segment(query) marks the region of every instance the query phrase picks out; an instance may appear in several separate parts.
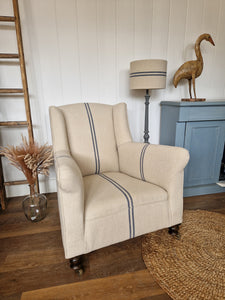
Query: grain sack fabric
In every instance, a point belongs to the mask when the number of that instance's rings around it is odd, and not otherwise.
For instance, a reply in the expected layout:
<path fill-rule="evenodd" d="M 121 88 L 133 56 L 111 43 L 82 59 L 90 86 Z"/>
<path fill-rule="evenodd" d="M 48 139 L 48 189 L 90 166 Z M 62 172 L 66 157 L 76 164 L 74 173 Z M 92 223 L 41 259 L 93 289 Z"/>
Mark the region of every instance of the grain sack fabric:
<path fill-rule="evenodd" d="M 128 123 L 126 104 L 122 103 L 110 105 L 95 103 L 78 103 L 55 107 L 50 107 L 50 115 L 57 182 L 58 201 L 62 238 L 66 259 L 79 255 L 153 231 L 182 222 L 183 208 L 183 171 L 188 161 L 189 157 L 187 150 L 181 148 L 158 145 L 152 145 L 133 142 L 131 136 Z"/>

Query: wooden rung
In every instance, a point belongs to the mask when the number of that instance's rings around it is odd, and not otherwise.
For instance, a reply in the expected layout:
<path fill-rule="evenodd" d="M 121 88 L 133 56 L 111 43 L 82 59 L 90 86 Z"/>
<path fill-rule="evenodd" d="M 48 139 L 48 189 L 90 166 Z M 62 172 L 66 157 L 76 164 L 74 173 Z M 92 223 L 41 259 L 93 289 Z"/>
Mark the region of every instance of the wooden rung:
<path fill-rule="evenodd" d="M 27 126 L 28 124 L 28 122 L 26 121 L 8 121 L 4 122 L 0 122 L 0 126 L 11 127 L 12 125 L 12 127 Z"/>
<path fill-rule="evenodd" d="M 28 133 L 29 141 L 33 142 L 34 139 L 30 107 L 28 86 L 27 84 L 26 65 L 25 63 L 23 46 L 20 20 L 19 7 L 18 2 L 21 0 L 12 0 L 13 8 L 13 13 L 9 16 L 0 16 L 0 24 L 5 25 L 1 22 L 5 22 L 8 27 L 7 22 L 11 22 L 11 26 L 15 29 L 16 33 L 16 37 L 17 43 L 18 53 L 0 53 L 0 62 L 6 64 L 6 60 L 5 62 L 4 59 L 18 59 L 13 62 L 20 65 L 21 75 L 21 81 L 22 85 L 18 88 L 0 88 L 0 99 L 11 97 L 15 95 L 15 97 L 23 97 L 26 115 L 25 121 L 14 121 L 0 122 L 0 126 L 11 127 L 11 128 L 16 127 L 26 126 Z M 1 156 L 0 159 L 0 204 L 3 211 L 6 206 L 5 184 L 6 185 L 27 184 L 27 181 L 11 181 L 4 183 L 4 179 L 1 162 Z M 39 191 L 38 180 L 37 178 L 37 191 Z M 10 110 L 10 104 L 9 107 Z"/>
<path fill-rule="evenodd" d="M 0 59 L 18 59 L 19 58 L 19 54 L 5 53 L 0 53 Z"/>
<path fill-rule="evenodd" d="M 6 186 L 15 185 L 19 185 L 28 184 L 28 181 L 26 180 L 20 180 L 16 181 L 12 181 L 4 182 L 5 187 Z"/>
<path fill-rule="evenodd" d="M 23 93 L 23 89 L 11 88 L 9 89 L 0 89 L 0 94 L 10 94 L 19 93 Z"/>
<path fill-rule="evenodd" d="M 7 22 L 14 22 L 15 21 L 15 17 L 11 16 L 0 16 L 0 21 Z"/>

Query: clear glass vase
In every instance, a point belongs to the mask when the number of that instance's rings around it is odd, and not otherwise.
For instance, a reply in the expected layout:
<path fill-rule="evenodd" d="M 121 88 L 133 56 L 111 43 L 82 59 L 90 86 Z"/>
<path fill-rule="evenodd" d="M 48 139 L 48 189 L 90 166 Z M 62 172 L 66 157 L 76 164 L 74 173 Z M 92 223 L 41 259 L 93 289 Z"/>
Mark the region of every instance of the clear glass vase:
<path fill-rule="evenodd" d="M 25 197 L 23 201 L 23 207 L 24 213 L 27 219 L 33 222 L 37 222 L 45 218 L 47 213 L 47 199 L 45 195 L 34 192 L 32 192 L 30 195 Z M 34 189 L 32 186 L 31 191 L 35 191 L 34 190 Z"/>

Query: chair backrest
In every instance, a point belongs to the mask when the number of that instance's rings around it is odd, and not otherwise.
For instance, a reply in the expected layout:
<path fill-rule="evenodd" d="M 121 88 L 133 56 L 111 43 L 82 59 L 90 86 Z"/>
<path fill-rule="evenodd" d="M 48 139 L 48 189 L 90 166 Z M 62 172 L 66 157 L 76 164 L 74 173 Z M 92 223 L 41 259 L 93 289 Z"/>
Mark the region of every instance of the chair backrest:
<path fill-rule="evenodd" d="M 83 176 L 87 175 L 96 174 L 109 171 L 119 171 L 119 167 L 117 146 L 122 143 L 131 141 L 131 138 L 127 118 L 126 105 L 122 103 L 115 105 L 109 105 L 93 103 L 78 103 L 76 104 L 67 105 L 56 107 L 50 107 L 51 126 L 54 152 L 68 152 L 76 161 L 81 171 Z"/>

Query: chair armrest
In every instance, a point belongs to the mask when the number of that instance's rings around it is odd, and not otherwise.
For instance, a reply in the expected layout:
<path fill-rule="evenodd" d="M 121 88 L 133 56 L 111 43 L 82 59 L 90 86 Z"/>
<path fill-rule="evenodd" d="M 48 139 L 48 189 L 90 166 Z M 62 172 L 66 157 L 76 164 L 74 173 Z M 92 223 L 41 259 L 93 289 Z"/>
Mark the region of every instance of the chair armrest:
<path fill-rule="evenodd" d="M 169 182 L 174 175 L 180 173 L 185 167 L 188 162 L 189 158 L 189 154 L 187 150 L 183 148 L 170 146 L 158 145 L 154 145 L 142 143 L 136 143 L 132 142 L 123 144 L 118 147 L 119 155 L 119 159 L 120 171 L 129 175 L 158 185 L 162 185 L 162 183 L 165 188 Z"/>
<path fill-rule="evenodd" d="M 183 199 L 183 179 L 184 169 L 189 160 L 189 152 L 184 148 L 160 145 L 155 145 L 140 143 L 126 143 L 118 146 L 120 171 L 134 177 L 158 185 L 167 191 L 171 215 L 171 224 L 182 223 Z"/>
<path fill-rule="evenodd" d="M 54 154 L 55 163 L 57 175 L 57 180 L 58 186 L 62 191 L 70 193 L 75 192 L 81 188 L 79 187 L 83 187 L 83 180 L 81 172 L 76 162 L 71 156 L 68 152 L 61 151 Z"/>
<path fill-rule="evenodd" d="M 84 253 L 84 193 L 83 178 L 80 170 L 75 160 L 71 156 L 67 151 L 61 151 L 54 154 L 55 161 L 55 166 L 57 178 L 58 194 L 58 200 L 60 219 L 61 225 L 62 237 L 64 248 L 66 258 L 70 258 Z"/>

